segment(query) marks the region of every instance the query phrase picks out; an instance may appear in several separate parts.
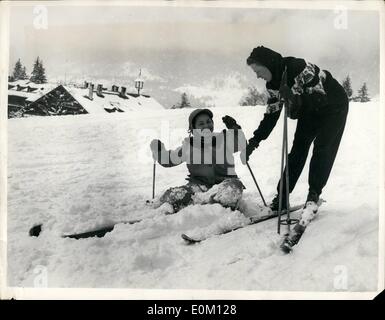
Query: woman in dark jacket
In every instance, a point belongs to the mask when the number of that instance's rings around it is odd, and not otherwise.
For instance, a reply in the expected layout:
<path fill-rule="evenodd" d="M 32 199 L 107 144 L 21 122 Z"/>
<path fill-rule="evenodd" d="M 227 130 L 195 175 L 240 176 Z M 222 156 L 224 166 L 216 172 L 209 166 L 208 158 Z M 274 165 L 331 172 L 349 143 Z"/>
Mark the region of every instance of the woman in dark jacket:
<path fill-rule="evenodd" d="M 253 49 L 246 63 L 251 67 L 258 77 L 266 80 L 266 86 L 269 96 L 267 109 L 263 119 L 248 142 L 246 153 L 246 160 L 258 146 L 260 142 L 268 137 L 278 121 L 283 105 L 281 98 L 287 98 L 289 102 L 289 118 L 298 120 L 293 144 L 288 158 L 289 170 L 289 193 L 293 190 L 305 164 L 310 146 L 314 142 L 314 146 L 309 171 L 309 190 L 306 203 L 317 204 L 320 195 L 329 177 L 338 149 L 344 129 L 348 111 L 348 98 L 343 88 L 332 76 L 328 71 L 322 70 L 317 66 L 302 59 L 293 57 L 283 57 L 278 53 L 262 46 Z M 279 194 L 273 200 L 271 206 L 273 210 L 278 209 Z M 287 72 L 287 85 L 280 84 L 285 68 Z M 284 190 L 282 203 L 285 207 L 286 182 L 283 181 Z M 279 193 L 279 183 L 277 189 Z"/>

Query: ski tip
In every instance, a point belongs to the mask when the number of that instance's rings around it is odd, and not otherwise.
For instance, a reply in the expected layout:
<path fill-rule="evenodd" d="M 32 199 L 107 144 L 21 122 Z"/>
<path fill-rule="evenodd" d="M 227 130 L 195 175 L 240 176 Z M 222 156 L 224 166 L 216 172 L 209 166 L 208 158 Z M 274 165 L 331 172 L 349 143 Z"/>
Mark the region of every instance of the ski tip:
<path fill-rule="evenodd" d="M 292 252 L 293 250 L 292 246 L 289 242 L 287 238 L 287 234 L 284 239 L 280 246 L 281 251 L 285 254 L 288 254 Z"/>
<path fill-rule="evenodd" d="M 182 239 L 186 240 L 191 239 L 185 234 L 181 234 Z"/>
<path fill-rule="evenodd" d="M 281 251 L 285 254 L 288 254 L 292 252 L 293 251 L 292 247 L 285 243 L 283 243 L 280 247 Z"/>
<path fill-rule="evenodd" d="M 200 242 L 198 241 L 193 239 L 185 234 L 181 234 L 182 239 L 186 241 L 189 244 L 194 244 Z"/>

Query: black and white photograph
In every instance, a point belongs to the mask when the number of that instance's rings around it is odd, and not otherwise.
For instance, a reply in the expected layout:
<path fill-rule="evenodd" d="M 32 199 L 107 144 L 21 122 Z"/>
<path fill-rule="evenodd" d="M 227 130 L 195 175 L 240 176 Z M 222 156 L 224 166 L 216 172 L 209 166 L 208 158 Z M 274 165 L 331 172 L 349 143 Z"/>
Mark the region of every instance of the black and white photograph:
<path fill-rule="evenodd" d="M 0 4 L 1 23 L 1 231 L 1 260 L 2 294 L 5 298 L 22 298 L 31 289 L 85 289 L 130 289 L 123 298 L 152 297 L 154 288 L 158 299 L 240 298 L 277 297 L 295 298 L 301 293 L 302 297 L 313 298 L 322 292 L 324 299 L 336 299 L 340 296 L 371 299 L 384 289 L 384 59 L 384 3 L 380 1 L 113 1 L 50 1 L 33 2 L 6 1 Z M 27 290 L 19 297 L 18 287 Z"/>

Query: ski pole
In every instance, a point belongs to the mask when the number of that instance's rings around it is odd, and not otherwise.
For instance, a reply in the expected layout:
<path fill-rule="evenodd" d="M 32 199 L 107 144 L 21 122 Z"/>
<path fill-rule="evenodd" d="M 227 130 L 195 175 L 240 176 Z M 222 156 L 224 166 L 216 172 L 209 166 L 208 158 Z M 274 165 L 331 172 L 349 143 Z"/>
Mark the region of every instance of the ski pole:
<path fill-rule="evenodd" d="M 154 199 L 155 195 L 155 177 L 156 167 L 156 163 L 154 160 L 153 167 L 153 182 L 152 195 L 152 199 Z"/>
<path fill-rule="evenodd" d="M 260 195 L 265 206 L 266 208 L 267 206 L 266 202 L 265 200 L 260 189 L 255 177 L 252 171 L 250 166 L 249 165 L 247 160 L 246 162 L 247 166 L 250 172 L 256 186 Z M 232 119 L 235 123 L 232 124 L 232 127 L 231 127 L 226 123 L 225 118 L 228 117 L 227 115 L 226 117 L 222 118 L 225 123 L 226 127 L 229 129 L 236 128 L 237 130 L 240 129 L 240 130 L 242 129 L 240 125 L 236 123 L 237 122 L 233 119 Z"/>
<path fill-rule="evenodd" d="M 285 156 L 285 152 L 286 142 L 285 144 L 286 136 L 286 128 L 284 124 L 283 137 L 282 145 L 281 162 L 280 180 L 279 187 L 279 196 L 278 215 L 278 229 L 277 231 L 279 235 L 280 233 L 281 219 L 282 209 L 282 205 L 283 187 L 284 167 Z"/>
<path fill-rule="evenodd" d="M 260 195 L 265 206 L 267 207 L 267 205 L 260 189 L 253 173 L 247 161 L 246 163 L 248 168 L 251 174 L 254 181 L 254 183 L 255 183 Z"/>
<path fill-rule="evenodd" d="M 290 205 L 289 196 L 290 192 L 289 188 L 289 174 L 288 145 L 288 130 L 287 126 L 288 112 L 288 103 L 289 102 L 285 101 L 285 119 L 286 125 L 285 123 L 286 130 L 285 128 L 286 133 L 285 146 L 285 173 L 286 177 L 285 179 L 286 183 L 285 190 L 286 196 L 286 200 L 287 220 L 286 218 L 287 224 L 287 231 L 289 234 L 290 230 L 291 219 L 290 216 Z"/>
<path fill-rule="evenodd" d="M 288 152 L 288 136 L 287 131 L 288 131 L 287 127 L 288 109 L 288 102 L 286 97 L 284 97 L 284 121 L 282 149 L 281 162 L 281 174 L 279 188 L 279 197 L 278 220 L 278 234 L 280 234 L 280 227 L 282 223 L 281 220 L 282 211 L 283 189 L 283 179 L 285 174 L 285 186 L 286 204 L 287 218 L 286 223 L 287 221 L 288 233 L 290 230 L 290 222 L 291 224 L 290 216 L 290 212 L 289 193 L 290 195 L 289 186 L 289 175 Z M 285 68 L 281 81 L 281 85 L 287 85 L 287 69 Z"/>
<path fill-rule="evenodd" d="M 289 187 L 289 175 L 288 152 L 288 145 L 287 122 L 287 104 L 285 103 L 284 125 L 283 140 L 282 150 L 281 167 L 281 175 L 279 189 L 280 189 L 279 194 L 279 199 L 278 222 L 278 234 L 280 234 L 280 227 L 282 223 L 281 220 L 282 211 L 283 193 L 283 180 L 285 177 L 285 194 L 287 218 L 286 222 L 289 233 L 291 221 L 290 216 L 290 205 L 289 198 L 290 194 Z"/>

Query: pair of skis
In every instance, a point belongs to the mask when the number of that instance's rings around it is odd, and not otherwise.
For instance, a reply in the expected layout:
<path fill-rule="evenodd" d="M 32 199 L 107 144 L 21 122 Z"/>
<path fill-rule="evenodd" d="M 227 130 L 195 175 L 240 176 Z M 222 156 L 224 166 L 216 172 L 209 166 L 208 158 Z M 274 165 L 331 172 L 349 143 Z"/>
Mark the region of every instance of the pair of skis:
<path fill-rule="evenodd" d="M 285 235 L 280 248 L 285 253 L 289 253 L 292 251 L 292 247 L 297 244 L 305 230 L 307 225 L 313 218 L 316 215 L 318 208 L 324 200 L 320 199 L 314 208 L 308 207 L 304 207 L 304 205 L 291 206 L 289 212 L 294 212 L 303 208 L 302 216 L 307 216 L 308 223 L 297 223 L 289 233 Z M 200 238 L 190 236 L 186 234 L 181 235 L 182 239 L 188 244 L 193 244 L 201 242 L 208 239 L 213 236 L 219 236 L 242 228 L 251 225 L 256 224 L 279 216 L 278 211 L 272 211 L 271 213 L 263 216 L 255 217 L 249 217 L 248 223 L 227 229 L 217 234 L 208 235 Z M 107 233 L 112 231 L 116 225 L 121 223 L 126 224 L 135 224 L 144 220 L 142 219 L 123 221 L 108 225 L 98 229 L 75 234 L 68 234 L 61 236 L 64 238 L 81 239 L 93 237 L 102 237 Z M 38 237 L 42 229 L 42 225 L 37 225 L 30 229 L 30 236 Z M 281 214 L 287 214 L 287 210 L 282 210 Z"/>
<path fill-rule="evenodd" d="M 111 224 L 98 229 L 80 233 L 72 234 L 68 234 L 61 236 L 64 238 L 70 238 L 78 240 L 81 239 L 93 237 L 100 237 L 98 238 L 104 237 L 105 234 L 111 232 L 117 224 L 135 224 L 144 220 L 142 219 L 123 221 Z M 259 217 L 249 217 L 250 220 L 248 224 L 223 231 L 221 234 L 225 234 L 236 230 L 244 227 L 250 225 L 262 222 L 273 218 L 278 217 L 278 212 L 274 211 L 270 214 Z M 201 242 L 206 239 L 193 239 L 186 235 L 182 233 L 182 238 L 186 240 L 191 239 L 191 243 Z M 299 205 L 290 208 L 290 212 L 296 211 L 302 208 L 304 205 Z M 287 213 L 283 209 L 282 214 Z"/>
<path fill-rule="evenodd" d="M 111 224 L 97 229 L 79 233 L 73 234 L 66 234 L 62 236 L 63 238 L 82 239 L 93 237 L 97 237 L 101 238 L 107 233 L 111 232 L 117 224 L 135 224 L 144 220 L 142 219 L 135 219 L 133 220 L 123 221 Z M 258 217 L 250 217 L 249 223 L 245 225 L 226 230 L 220 234 L 225 234 L 231 232 L 249 225 L 255 224 L 274 218 L 278 216 L 278 212 L 274 211 L 270 214 Z M 38 224 L 31 228 L 29 232 L 30 236 L 38 237 L 42 230 L 43 224 Z M 181 237 L 189 243 L 196 243 L 207 239 L 194 239 L 184 234 Z M 296 211 L 302 208 L 304 205 L 300 205 L 291 207 L 290 212 Z M 282 212 L 285 214 L 285 211 Z"/>

